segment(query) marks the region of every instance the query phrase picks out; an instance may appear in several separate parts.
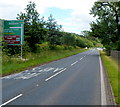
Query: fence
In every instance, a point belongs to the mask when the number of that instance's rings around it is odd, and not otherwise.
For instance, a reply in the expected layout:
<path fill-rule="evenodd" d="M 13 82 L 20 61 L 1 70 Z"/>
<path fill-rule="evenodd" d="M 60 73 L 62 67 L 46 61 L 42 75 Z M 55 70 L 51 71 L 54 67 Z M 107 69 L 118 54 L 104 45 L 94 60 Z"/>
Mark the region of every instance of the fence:
<path fill-rule="evenodd" d="M 115 59 L 120 62 L 120 51 L 112 50 L 111 51 L 110 55 Z"/>

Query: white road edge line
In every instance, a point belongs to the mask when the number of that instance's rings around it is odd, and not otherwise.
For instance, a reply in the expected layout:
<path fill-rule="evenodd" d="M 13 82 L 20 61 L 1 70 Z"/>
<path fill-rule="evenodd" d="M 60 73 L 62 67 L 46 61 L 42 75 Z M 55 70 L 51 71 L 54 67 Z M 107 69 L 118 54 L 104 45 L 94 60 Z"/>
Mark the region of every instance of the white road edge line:
<path fill-rule="evenodd" d="M 78 62 L 79 61 L 75 61 L 75 62 L 70 65 L 72 66 Z"/>
<path fill-rule="evenodd" d="M 101 105 L 107 105 L 106 98 L 106 93 L 105 88 L 104 77 L 103 70 L 102 63 L 100 55 L 99 54 L 100 67 L 100 74 L 101 82 L 100 80 L 101 84 Z"/>
<path fill-rule="evenodd" d="M 1 105 L 0 106 L 1 107 L 8 104 L 9 103 L 15 100 L 23 95 L 24 94 L 19 94 L 19 95 L 13 98 L 6 102 Z"/>
<path fill-rule="evenodd" d="M 59 72 L 58 72 L 55 74 L 44 80 L 47 81 L 51 79 L 61 73 L 67 69 L 66 67 L 65 69 L 64 69 Z"/>

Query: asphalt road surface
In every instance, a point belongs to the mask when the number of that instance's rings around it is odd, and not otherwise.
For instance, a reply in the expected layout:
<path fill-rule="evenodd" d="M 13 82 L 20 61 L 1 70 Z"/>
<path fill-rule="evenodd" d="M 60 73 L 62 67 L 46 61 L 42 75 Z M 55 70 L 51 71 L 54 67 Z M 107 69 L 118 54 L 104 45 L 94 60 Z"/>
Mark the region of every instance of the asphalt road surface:
<path fill-rule="evenodd" d="M 1 106 L 8 105 L 101 105 L 101 92 L 100 73 L 100 69 L 99 52 L 97 49 L 93 49 L 88 51 L 75 55 L 56 61 L 54 61 L 50 63 L 39 66 L 30 70 L 27 70 L 20 73 L 0 78 L 2 79 L 2 102 Z"/>

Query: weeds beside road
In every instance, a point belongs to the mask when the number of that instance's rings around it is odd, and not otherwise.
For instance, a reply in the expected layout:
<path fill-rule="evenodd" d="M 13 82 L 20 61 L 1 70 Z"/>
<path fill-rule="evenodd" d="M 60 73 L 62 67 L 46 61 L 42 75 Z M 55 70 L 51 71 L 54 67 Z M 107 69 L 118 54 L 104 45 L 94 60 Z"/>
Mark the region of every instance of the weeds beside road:
<path fill-rule="evenodd" d="M 70 56 L 81 52 L 87 51 L 86 49 L 82 49 L 78 48 L 79 49 L 63 50 L 49 50 L 43 51 L 39 53 L 27 53 L 25 59 L 26 57 L 26 60 L 22 60 L 19 58 L 20 59 L 13 57 L 5 56 L 3 55 L 2 61 L 3 59 L 2 68 L 2 72 L 0 72 L 0 75 L 4 76 L 7 75 L 15 73 L 22 71 L 26 69 L 30 69 L 28 68 L 33 67 L 41 64 L 48 63 L 48 62 L 56 60 Z"/>
<path fill-rule="evenodd" d="M 110 80 L 110 81 L 114 95 L 116 103 L 119 104 L 118 97 L 118 65 L 116 61 L 111 57 L 106 55 L 105 52 L 101 51 L 100 52 L 104 66 L 105 66 L 105 69 L 107 73 Z"/>

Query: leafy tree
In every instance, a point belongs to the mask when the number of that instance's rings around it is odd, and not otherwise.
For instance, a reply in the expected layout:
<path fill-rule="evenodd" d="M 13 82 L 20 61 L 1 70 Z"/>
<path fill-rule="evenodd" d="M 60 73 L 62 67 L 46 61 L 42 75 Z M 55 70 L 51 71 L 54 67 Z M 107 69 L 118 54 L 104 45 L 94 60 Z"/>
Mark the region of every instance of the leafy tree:
<path fill-rule="evenodd" d="M 30 46 L 32 51 L 36 51 L 36 44 L 39 43 L 40 43 L 45 40 L 47 34 L 47 30 L 44 28 L 45 22 L 44 23 L 44 18 L 39 19 L 39 15 L 40 16 L 36 9 L 34 8 L 36 8 L 36 4 L 35 3 L 30 1 L 26 8 L 25 9 L 26 12 L 24 13 L 20 12 L 22 13 L 18 14 L 17 20 L 18 19 L 24 20 L 25 40 L 29 43 L 29 47 Z"/>
<path fill-rule="evenodd" d="M 82 48 L 83 48 L 87 47 L 85 41 L 81 38 L 77 38 L 76 41 L 76 45 Z"/>
<path fill-rule="evenodd" d="M 57 24 L 57 23 L 53 17 L 51 13 L 50 16 L 49 15 L 46 25 L 47 30 L 48 28 L 48 39 L 47 40 L 49 41 L 50 45 L 54 46 L 53 47 L 58 44 L 62 44 L 60 43 L 60 39 L 62 35 L 60 31 L 61 31 L 62 27 L 62 26 Z"/>
<path fill-rule="evenodd" d="M 91 32 L 94 37 L 98 37 L 101 38 L 102 42 L 106 48 L 111 49 L 116 49 L 120 50 L 120 26 L 118 22 L 118 17 L 120 17 L 120 1 L 118 2 L 95 2 L 95 3 L 90 12 L 90 14 L 93 14 L 95 18 L 96 16 L 98 17 L 96 21 L 97 22 L 93 22 L 89 25 L 91 25 L 91 28 L 92 32 Z"/>
<path fill-rule="evenodd" d="M 62 38 L 62 43 L 68 46 L 75 46 L 76 44 L 76 40 L 74 35 L 70 33 L 65 33 L 65 34 Z"/>
<path fill-rule="evenodd" d="M 85 30 L 85 31 L 82 32 L 84 38 L 92 42 L 93 43 L 89 43 L 91 44 L 90 47 L 95 46 L 93 47 L 97 47 L 99 43 L 100 45 L 101 43 L 101 42 L 96 35 L 97 34 L 99 34 L 98 29 L 96 30 L 95 28 L 96 32 L 97 33 L 94 33 L 90 31 Z M 99 36 L 101 36 L 100 34 Z M 93 23 L 94 23 L 94 22 L 93 21 Z M 92 27 L 92 24 L 91 25 Z M 94 34 L 95 34 L 95 35 L 94 36 Z M 84 39 L 84 41 L 85 41 L 85 40 Z M 89 44 L 88 43 L 88 45 L 89 45 Z"/>

